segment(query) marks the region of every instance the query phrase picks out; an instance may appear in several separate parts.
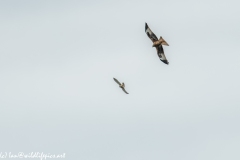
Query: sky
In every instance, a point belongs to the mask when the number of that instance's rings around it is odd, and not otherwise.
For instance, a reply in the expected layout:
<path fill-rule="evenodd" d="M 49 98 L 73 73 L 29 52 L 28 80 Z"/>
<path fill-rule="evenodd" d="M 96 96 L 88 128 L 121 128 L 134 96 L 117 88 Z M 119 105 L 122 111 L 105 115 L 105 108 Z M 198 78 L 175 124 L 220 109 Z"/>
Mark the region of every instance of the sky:
<path fill-rule="evenodd" d="M 201 160 L 224 159 L 239 160 L 240 136 L 240 102 L 239 98 L 240 80 L 239 70 L 240 66 L 240 33 L 239 8 L 240 2 L 236 0 L 205 0 L 199 1 L 181 0 L 170 0 L 166 1 L 158 0 L 123 0 L 119 1 L 113 0 L 92 1 L 82 0 L 50 0 L 21 0 L 2 0 L 0 4 L 0 114 L 1 141 L 0 146 L 0 152 L 24 153 L 39 152 L 54 154 L 66 153 L 66 159 L 75 160 Z M 145 21 L 158 38 L 162 36 L 170 46 L 163 46 L 169 65 L 162 63 L 145 32 Z M 113 76 L 125 84 L 128 95 L 123 92 L 113 80 Z"/>

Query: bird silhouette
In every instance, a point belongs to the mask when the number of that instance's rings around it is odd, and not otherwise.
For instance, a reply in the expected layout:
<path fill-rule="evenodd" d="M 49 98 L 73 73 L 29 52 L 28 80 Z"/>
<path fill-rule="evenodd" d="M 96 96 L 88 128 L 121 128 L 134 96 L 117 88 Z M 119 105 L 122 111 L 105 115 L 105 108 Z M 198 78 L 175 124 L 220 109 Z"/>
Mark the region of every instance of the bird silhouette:
<path fill-rule="evenodd" d="M 151 30 L 147 24 L 146 22 L 145 24 L 145 31 L 148 37 L 150 38 L 153 43 L 152 47 L 155 47 L 157 51 L 158 56 L 161 61 L 166 64 L 169 64 L 168 60 L 167 60 L 165 55 L 164 52 L 162 45 L 164 45 L 169 46 L 167 42 L 161 37 L 158 39 L 156 36 Z"/>
<path fill-rule="evenodd" d="M 123 82 L 122 84 L 115 78 L 113 78 L 114 80 L 119 86 L 126 94 L 130 94 L 125 90 L 125 84 Z"/>

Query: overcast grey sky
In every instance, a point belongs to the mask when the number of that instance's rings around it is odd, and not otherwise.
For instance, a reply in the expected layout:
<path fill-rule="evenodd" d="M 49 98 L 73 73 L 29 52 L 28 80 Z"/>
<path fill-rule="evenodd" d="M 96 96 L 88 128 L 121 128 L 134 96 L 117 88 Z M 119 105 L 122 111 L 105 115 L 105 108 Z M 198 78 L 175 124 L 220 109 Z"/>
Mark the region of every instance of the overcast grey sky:
<path fill-rule="evenodd" d="M 239 8 L 240 2 L 236 0 L 201 0 L 196 1 L 184 0 L 154 0 L 141 1 L 135 0 L 122 1 L 106 0 L 99 1 L 75 0 L 34 0 L 1 0 L 0 5 L 0 103 L 0 121 L 1 133 L 0 152 L 42 152 L 54 154 L 66 153 L 66 159 L 73 160 L 211 160 L 239 160 L 240 138 L 240 102 L 239 98 L 240 80 L 239 70 L 240 66 L 240 12 Z M 162 36 L 170 46 L 164 46 L 165 54 L 169 62 L 167 66 L 159 60 L 152 43 L 145 33 L 145 21 L 158 37 Z M 113 76 L 126 84 L 126 89 L 130 94 L 126 95 L 113 80 Z"/>

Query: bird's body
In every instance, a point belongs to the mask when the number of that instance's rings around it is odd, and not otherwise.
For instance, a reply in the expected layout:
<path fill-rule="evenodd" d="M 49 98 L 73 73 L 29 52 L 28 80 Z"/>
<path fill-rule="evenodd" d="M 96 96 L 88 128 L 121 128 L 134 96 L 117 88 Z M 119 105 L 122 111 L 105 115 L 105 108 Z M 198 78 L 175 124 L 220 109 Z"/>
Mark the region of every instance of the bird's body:
<path fill-rule="evenodd" d="M 125 87 L 125 84 L 123 83 L 118 87 L 123 88 Z"/>
<path fill-rule="evenodd" d="M 125 90 L 125 84 L 124 83 L 120 83 L 116 78 L 113 78 L 114 80 L 119 86 L 126 94 L 130 94 Z"/>
<path fill-rule="evenodd" d="M 153 43 L 153 47 L 158 47 L 160 45 L 167 45 L 168 46 L 167 42 L 161 37 L 160 38 L 158 41 L 154 41 Z"/>
<path fill-rule="evenodd" d="M 152 47 L 155 47 L 157 51 L 158 56 L 161 61 L 166 64 L 169 64 L 168 60 L 167 60 L 165 55 L 164 52 L 162 45 L 167 45 L 168 47 L 168 43 L 161 37 L 158 39 L 156 36 L 151 30 L 148 26 L 146 22 L 145 24 L 145 31 L 147 35 L 151 40 L 153 43 Z"/>

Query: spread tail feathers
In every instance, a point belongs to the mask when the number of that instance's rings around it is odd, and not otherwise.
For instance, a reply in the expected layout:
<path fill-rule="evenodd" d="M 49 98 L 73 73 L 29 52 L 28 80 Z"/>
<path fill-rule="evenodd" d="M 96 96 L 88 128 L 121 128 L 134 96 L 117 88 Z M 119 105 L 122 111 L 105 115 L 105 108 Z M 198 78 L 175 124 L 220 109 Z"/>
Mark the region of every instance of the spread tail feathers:
<path fill-rule="evenodd" d="M 164 45 L 169 46 L 167 42 L 161 37 L 160 37 L 159 41 L 161 41 L 161 45 Z"/>

